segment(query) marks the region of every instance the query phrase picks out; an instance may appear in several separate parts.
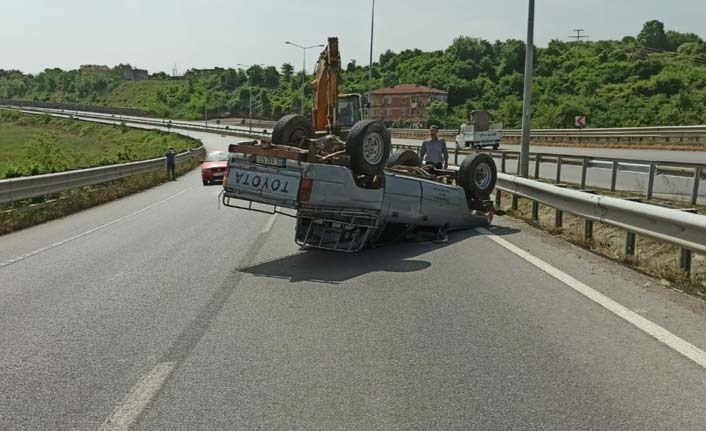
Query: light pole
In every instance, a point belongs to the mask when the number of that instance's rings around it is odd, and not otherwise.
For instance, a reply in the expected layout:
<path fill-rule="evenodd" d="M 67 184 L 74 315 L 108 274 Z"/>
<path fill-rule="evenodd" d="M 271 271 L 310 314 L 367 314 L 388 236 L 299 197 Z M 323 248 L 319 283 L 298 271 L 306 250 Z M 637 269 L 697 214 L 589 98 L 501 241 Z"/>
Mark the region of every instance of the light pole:
<path fill-rule="evenodd" d="M 285 44 L 291 45 L 302 49 L 303 53 L 303 65 L 302 92 L 301 115 L 304 115 L 305 97 L 306 75 L 306 50 L 313 48 L 319 47 L 323 47 L 326 45 L 320 44 L 308 46 L 302 46 L 292 42 L 286 40 Z"/>
<path fill-rule="evenodd" d="M 368 101 L 368 117 L 370 117 L 371 107 L 372 76 L 373 56 L 373 38 L 374 30 L 375 0 L 372 0 L 371 24 L 370 39 L 369 67 L 369 78 Z"/>
<path fill-rule="evenodd" d="M 532 80 L 533 58 L 534 9 L 535 1 L 529 0 L 528 23 L 527 31 L 526 52 L 524 76 L 524 83 L 523 106 L 522 129 L 521 147 L 519 173 L 521 177 L 527 178 L 529 175 L 529 150 L 531 122 L 531 98 Z"/>
<path fill-rule="evenodd" d="M 256 65 L 258 66 L 262 66 L 262 64 L 255 64 L 250 66 L 240 63 L 236 65 L 247 68 L 248 81 L 249 93 L 249 133 L 252 133 L 252 87 L 251 74 L 249 71 L 252 67 Z"/>

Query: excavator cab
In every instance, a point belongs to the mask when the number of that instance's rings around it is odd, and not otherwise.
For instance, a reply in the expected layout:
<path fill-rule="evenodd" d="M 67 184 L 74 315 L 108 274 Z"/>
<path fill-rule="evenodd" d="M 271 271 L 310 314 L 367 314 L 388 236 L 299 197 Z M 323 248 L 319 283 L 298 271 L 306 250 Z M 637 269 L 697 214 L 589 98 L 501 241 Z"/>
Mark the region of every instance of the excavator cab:
<path fill-rule="evenodd" d="M 338 124 L 342 130 L 349 129 L 356 123 L 363 119 L 362 104 L 362 96 L 359 94 L 340 94 L 338 97 Z"/>

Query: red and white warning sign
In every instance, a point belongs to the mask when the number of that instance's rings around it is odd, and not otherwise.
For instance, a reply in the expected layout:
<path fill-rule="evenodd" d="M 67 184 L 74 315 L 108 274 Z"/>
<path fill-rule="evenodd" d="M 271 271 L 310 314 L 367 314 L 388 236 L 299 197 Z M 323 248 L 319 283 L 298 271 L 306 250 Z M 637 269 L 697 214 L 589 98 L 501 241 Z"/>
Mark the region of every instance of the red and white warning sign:
<path fill-rule="evenodd" d="M 575 126 L 579 128 L 585 128 L 586 126 L 586 117 L 584 116 L 576 116 L 575 119 Z"/>

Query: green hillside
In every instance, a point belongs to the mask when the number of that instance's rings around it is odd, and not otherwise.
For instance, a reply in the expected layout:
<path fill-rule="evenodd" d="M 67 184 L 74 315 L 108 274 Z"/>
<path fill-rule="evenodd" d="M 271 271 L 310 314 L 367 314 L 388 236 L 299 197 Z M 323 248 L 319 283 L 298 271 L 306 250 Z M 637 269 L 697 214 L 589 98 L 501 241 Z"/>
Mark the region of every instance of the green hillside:
<path fill-rule="evenodd" d="M 54 118 L 47 115 L 37 116 L 22 114 L 12 111 L 0 111 L 0 178 L 5 178 L 46 173 L 160 157 L 172 146 L 179 151 L 199 145 L 196 141 L 173 133 L 140 130 L 124 127 L 80 122 L 72 120 Z"/>
<path fill-rule="evenodd" d="M 665 30 L 661 21 L 646 22 L 640 34 L 622 39 L 574 43 L 554 40 L 545 47 L 536 48 L 533 87 L 533 127 L 572 128 L 575 115 L 587 115 L 590 127 L 608 127 L 706 124 L 706 45 L 699 35 Z M 156 116 L 191 119 L 202 118 L 204 111 L 247 117 L 249 102 L 248 73 L 252 81 L 254 116 L 273 119 L 290 112 L 300 112 L 302 75 L 295 73 L 291 64 L 283 64 L 280 68 L 254 66 L 247 71 L 229 69 L 191 70 L 178 80 L 162 74 L 153 75 L 149 81 L 125 81 L 119 71 L 125 64 L 109 70 L 87 67 L 66 72 L 51 68 L 35 76 L 13 71 L 0 71 L 0 98 L 14 98 L 89 103 L 147 109 Z M 491 42 L 461 35 L 447 49 L 435 51 L 407 50 L 398 53 L 386 51 L 373 66 L 374 89 L 402 83 L 422 84 L 449 91 L 448 104 L 438 103 L 431 109 L 429 120 L 447 127 L 455 127 L 466 119 L 472 109 L 489 109 L 507 127 L 520 127 L 521 117 L 525 44 L 521 41 L 511 40 Z M 351 61 L 343 71 L 341 91 L 366 93 L 368 88 L 368 68 Z M 311 107 L 311 90 L 307 88 L 307 107 Z M 340 42 L 345 55 L 345 41 Z"/>

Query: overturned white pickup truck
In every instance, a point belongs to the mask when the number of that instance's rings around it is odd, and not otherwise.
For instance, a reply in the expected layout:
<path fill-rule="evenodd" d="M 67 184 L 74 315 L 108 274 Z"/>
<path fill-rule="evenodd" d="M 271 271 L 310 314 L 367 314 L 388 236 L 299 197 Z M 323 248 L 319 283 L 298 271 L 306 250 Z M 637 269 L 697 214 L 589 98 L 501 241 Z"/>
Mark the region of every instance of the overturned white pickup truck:
<path fill-rule="evenodd" d="M 282 208 L 297 210 L 295 240 L 300 246 L 350 252 L 360 251 L 365 245 L 375 245 L 417 230 L 430 230 L 442 236 L 448 231 L 489 224 L 494 214 L 489 196 L 496 182 L 496 167 L 491 157 L 483 153 L 472 154 L 464 159 L 458 171 L 436 169 L 430 166 L 423 167 L 415 151 L 399 151 L 390 155 L 391 143 L 388 131 L 381 122 L 370 120 L 359 121 L 349 132 L 345 142 L 332 134 L 319 137 L 309 136 L 303 118 L 290 116 L 276 125 L 272 143 L 252 141 L 229 145 L 230 157 L 221 200 L 225 206 L 269 213 L 292 214 Z"/>

